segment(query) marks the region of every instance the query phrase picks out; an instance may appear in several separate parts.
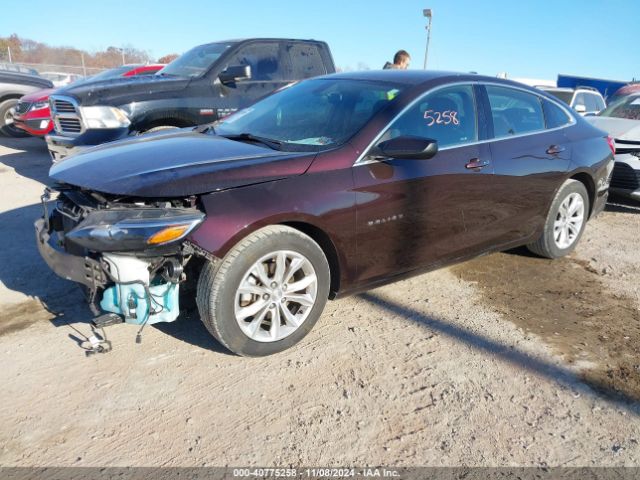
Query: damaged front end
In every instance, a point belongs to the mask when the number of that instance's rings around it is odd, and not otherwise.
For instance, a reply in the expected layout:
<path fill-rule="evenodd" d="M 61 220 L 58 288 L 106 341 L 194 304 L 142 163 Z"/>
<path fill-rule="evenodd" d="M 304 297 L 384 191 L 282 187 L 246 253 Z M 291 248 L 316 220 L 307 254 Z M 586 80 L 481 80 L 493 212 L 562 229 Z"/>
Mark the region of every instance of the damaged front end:
<path fill-rule="evenodd" d="M 198 206 L 196 197 L 160 199 L 136 198 L 103 194 L 66 185 L 59 185 L 54 188 L 58 193 L 57 199 L 52 201 L 52 190 L 46 189 L 42 199 L 44 214 L 35 224 L 38 248 L 44 260 L 57 275 L 83 285 L 91 309 L 101 326 L 122 321 L 139 325 L 174 321 L 179 315 L 179 287 L 186 279 L 184 269 L 197 250 L 185 238 L 204 221 L 205 215 Z"/>

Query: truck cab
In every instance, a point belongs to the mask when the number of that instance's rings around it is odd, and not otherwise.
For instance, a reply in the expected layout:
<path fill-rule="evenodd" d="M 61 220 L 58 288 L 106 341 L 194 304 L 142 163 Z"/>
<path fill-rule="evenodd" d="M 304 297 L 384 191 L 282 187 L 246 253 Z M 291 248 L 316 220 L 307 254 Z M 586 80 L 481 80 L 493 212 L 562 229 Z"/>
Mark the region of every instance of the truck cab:
<path fill-rule="evenodd" d="M 249 105 L 277 90 L 299 80 L 336 72 L 333 59 L 326 43 L 312 40 L 278 39 L 273 38 L 223 41 L 198 46 L 186 52 L 154 75 L 146 77 L 121 78 L 95 82 L 85 82 L 59 90 L 50 99 L 55 133 L 46 137 L 52 160 L 56 162 L 82 149 L 134 135 L 164 129 L 189 127 L 213 122 Z"/>

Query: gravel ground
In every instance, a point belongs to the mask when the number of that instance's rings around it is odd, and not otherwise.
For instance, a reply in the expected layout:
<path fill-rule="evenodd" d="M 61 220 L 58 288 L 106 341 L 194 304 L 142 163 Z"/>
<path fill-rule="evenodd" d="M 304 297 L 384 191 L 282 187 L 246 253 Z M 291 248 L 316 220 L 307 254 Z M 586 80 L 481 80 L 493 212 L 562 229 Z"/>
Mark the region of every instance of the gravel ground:
<path fill-rule="evenodd" d="M 521 251 L 493 255 L 331 303 L 311 334 L 296 348 L 269 358 L 249 359 L 230 356 L 209 337 L 194 311 L 175 323 L 146 328 L 141 345 L 134 342 L 136 327 L 121 324 L 106 330 L 114 351 L 88 357 L 79 344 L 89 332 L 89 313 L 75 287 L 51 274 L 36 252 L 32 228 L 49 162 L 43 142 L 37 139 L 0 139 L 0 222 L 2 226 L 0 294 L 0 466 L 172 466 L 237 465 L 560 466 L 640 466 L 639 312 L 640 304 L 640 265 L 637 249 L 640 212 L 622 208 L 609 209 L 589 225 L 580 245 L 572 257 L 554 262 L 534 258 Z"/>

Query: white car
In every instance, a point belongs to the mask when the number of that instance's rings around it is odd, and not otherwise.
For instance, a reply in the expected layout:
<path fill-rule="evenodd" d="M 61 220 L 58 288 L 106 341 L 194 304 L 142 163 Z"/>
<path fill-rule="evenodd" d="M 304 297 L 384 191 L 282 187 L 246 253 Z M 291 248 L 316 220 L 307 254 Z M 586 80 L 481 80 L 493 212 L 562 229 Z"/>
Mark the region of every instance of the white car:
<path fill-rule="evenodd" d="M 558 98 L 567 104 L 582 116 L 594 115 L 603 110 L 606 106 L 605 100 L 600 92 L 594 88 L 588 87 L 569 88 L 551 87 L 541 85 L 536 87 Z"/>
<path fill-rule="evenodd" d="M 43 72 L 39 75 L 49 80 L 53 83 L 55 87 L 62 87 L 74 82 L 80 79 L 85 78 L 81 75 L 71 73 L 59 72 Z"/>
<path fill-rule="evenodd" d="M 595 126 L 609 133 L 615 140 L 615 163 L 609 191 L 640 201 L 640 91 L 620 98 L 613 102 L 597 116 L 587 117 L 587 120 Z"/>

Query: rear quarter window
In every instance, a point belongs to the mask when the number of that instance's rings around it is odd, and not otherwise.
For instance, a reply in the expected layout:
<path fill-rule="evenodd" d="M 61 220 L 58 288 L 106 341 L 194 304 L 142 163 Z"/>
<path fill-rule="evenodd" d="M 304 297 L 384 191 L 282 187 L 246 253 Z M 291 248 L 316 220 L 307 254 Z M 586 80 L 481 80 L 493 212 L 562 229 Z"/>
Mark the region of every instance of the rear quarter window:
<path fill-rule="evenodd" d="M 561 108 L 552 102 L 547 100 L 543 100 L 543 107 L 546 124 L 546 127 L 549 129 L 558 128 L 570 124 L 572 120 L 566 112 Z"/>

